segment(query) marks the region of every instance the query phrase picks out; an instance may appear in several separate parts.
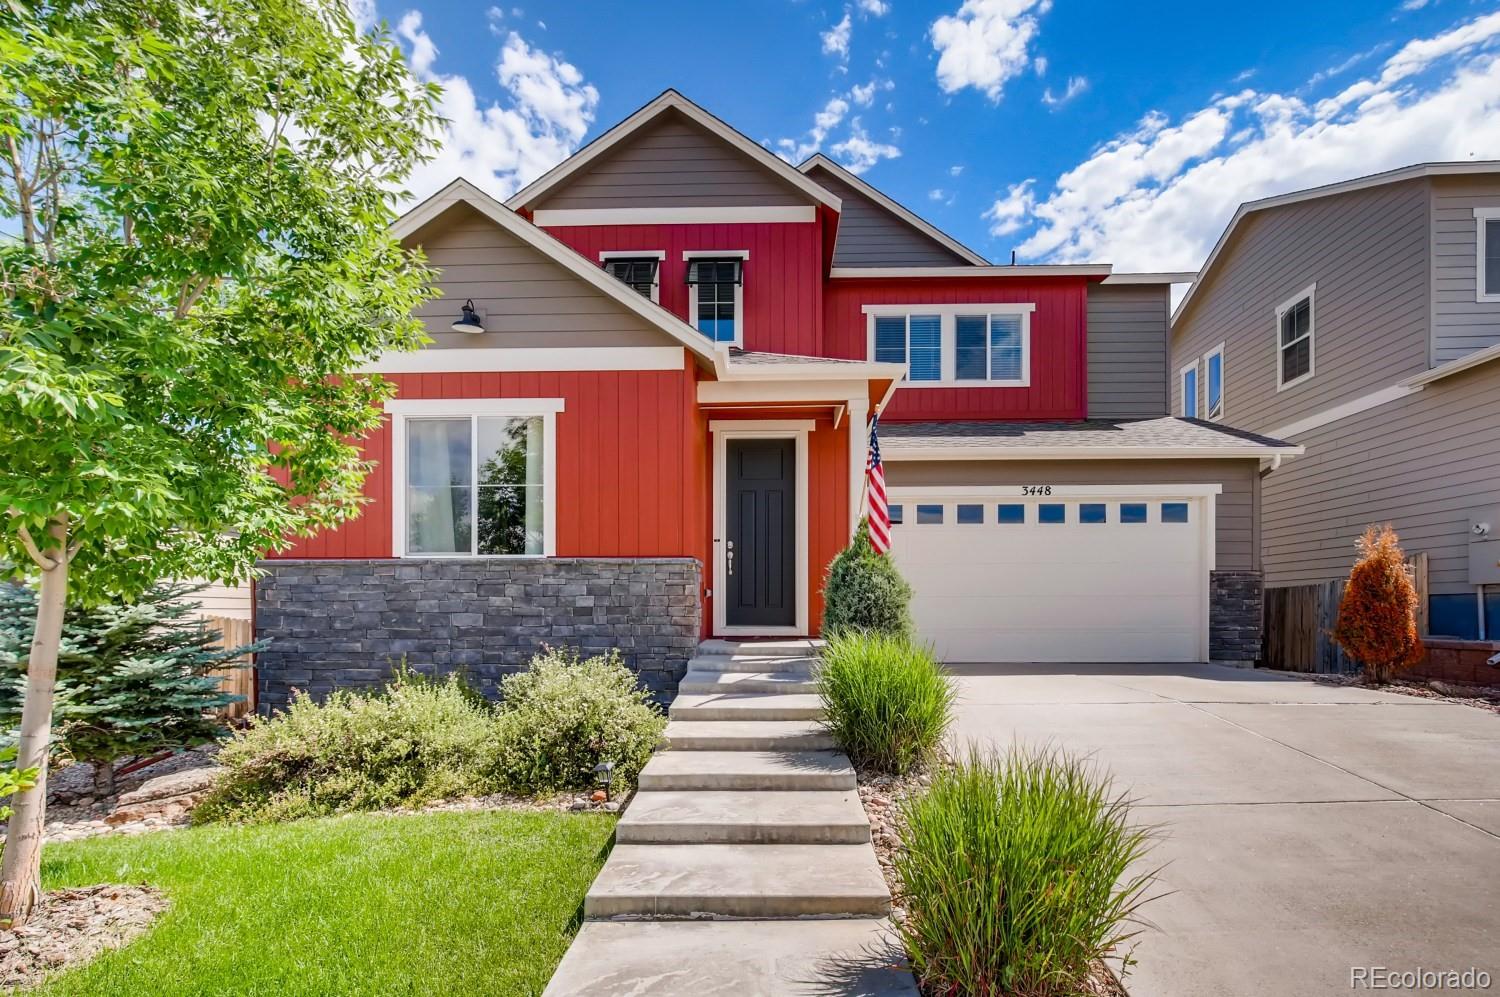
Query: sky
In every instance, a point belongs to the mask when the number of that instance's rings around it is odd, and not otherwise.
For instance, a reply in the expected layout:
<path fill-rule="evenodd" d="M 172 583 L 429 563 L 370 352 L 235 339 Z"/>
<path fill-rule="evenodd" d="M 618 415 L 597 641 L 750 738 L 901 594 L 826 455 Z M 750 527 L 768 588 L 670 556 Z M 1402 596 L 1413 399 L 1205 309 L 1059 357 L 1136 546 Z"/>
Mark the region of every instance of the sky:
<path fill-rule="evenodd" d="M 1174 4 L 1149 0 L 782 0 L 517 3 L 349 0 L 361 24 L 386 23 L 420 78 L 442 84 L 443 151 L 410 180 L 408 195 L 421 198 L 459 175 L 504 198 L 671 86 L 792 163 L 820 150 L 994 262 L 1112 262 L 1118 271 L 1196 270 L 1241 202 L 1424 161 L 1500 159 L 1500 0 L 1266 0 L 1237 4 Z"/>

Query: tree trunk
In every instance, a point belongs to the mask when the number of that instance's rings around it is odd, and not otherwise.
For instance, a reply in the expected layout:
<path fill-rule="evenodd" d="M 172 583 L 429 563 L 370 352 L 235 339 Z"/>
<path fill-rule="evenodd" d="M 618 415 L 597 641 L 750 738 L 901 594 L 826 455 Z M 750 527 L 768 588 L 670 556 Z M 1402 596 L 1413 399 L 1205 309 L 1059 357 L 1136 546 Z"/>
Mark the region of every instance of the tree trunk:
<path fill-rule="evenodd" d="M 44 566 L 39 590 L 37 620 L 28 660 L 27 677 L 16 766 L 21 769 L 36 768 L 39 774 L 32 788 L 19 791 L 13 798 L 13 810 L 0 868 L 0 922 L 23 923 L 40 898 L 39 872 L 47 788 L 46 780 L 57 664 L 67 593 L 67 518 L 63 515 L 50 524 L 46 554 L 52 558 L 52 567 Z"/>
<path fill-rule="evenodd" d="M 93 780 L 95 797 L 100 800 L 115 794 L 115 766 L 113 761 L 94 761 L 93 766 Z"/>

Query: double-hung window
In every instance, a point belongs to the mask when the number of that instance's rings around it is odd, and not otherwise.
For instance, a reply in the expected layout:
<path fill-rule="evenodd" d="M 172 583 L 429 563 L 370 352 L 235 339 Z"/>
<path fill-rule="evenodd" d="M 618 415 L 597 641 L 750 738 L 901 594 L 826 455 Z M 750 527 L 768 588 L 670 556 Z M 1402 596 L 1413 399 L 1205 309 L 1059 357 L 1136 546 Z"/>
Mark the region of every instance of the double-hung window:
<path fill-rule="evenodd" d="M 396 527 L 402 553 L 413 556 L 540 556 L 552 553 L 554 494 L 555 413 L 561 409 L 560 400 L 399 400 L 388 404 L 396 421 L 395 486 L 398 492 Z"/>
<path fill-rule="evenodd" d="M 660 267 L 664 254 L 658 251 L 629 251 L 621 252 L 612 251 L 601 254 L 601 266 L 611 275 L 654 302 L 659 300 Z"/>
<path fill-rule="evenodd" d="M 906 364 L 908 386 L 968 386 L 1023 387 L 1029 384 L 1030 316 L 1034 306 L 1027 304 L 925 305 L 865 305 L 868 322 L 868 355 L 877 362 Z"/>
<path fill-rule="evenodd" d="M 1500 207 L 1480 207 L 1474 209 L 1476 224 L 1476 301 L 1481 302 L 1500 302 Z"/>
<path fill-rule="evenodd" d="M 1279 306 L 1276 313 L 1277 357 L 1277 391 L 1282 390 L 1310 378 L 1314 371 L 1314 343 L 1315 327 L 1314 284 Z"/>
<path fill-rule="evenodd" d="M 1199 418 L 1201 413 L 1199 402 L 1199 363 L 1195 358 L 1193 362 L 1181 368 L 1179 372 L 1181 388 L 1181 416 L 1188 418 Z"/>
<path fill-rule="evenodd" d="M 725 344 L 742 345 L 744 341 L 743 290 L 746 252 L 693 252 L 683 254 L 687 264 L 685 279 L 689 289 L 689 316 L 694 326 L 711 341 Z"/>

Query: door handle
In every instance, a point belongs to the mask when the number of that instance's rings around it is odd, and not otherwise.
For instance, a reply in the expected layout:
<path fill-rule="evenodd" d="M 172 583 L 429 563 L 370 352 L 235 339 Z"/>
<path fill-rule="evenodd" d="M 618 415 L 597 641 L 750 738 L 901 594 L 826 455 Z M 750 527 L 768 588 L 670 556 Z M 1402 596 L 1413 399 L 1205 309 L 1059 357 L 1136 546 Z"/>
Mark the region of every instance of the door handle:
<path fill-rule="evenodd" d="M 726 541 L 726 559 L 727 575 L 732 577 L 734 573 L 733 567 L 734 561 L 734 544 L 732 540 Z"/>

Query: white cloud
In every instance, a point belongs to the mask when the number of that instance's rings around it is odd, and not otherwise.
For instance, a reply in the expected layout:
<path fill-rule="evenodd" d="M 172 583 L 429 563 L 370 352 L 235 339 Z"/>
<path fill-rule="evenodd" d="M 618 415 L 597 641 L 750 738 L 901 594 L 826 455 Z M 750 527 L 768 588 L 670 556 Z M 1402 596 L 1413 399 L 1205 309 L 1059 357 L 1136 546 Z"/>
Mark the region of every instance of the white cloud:
<path fill-rule="evenodd" d="M 895 82 L 890 79 L 881 80 L 871 79 L 868 83 L 861 85 L 856 85 L 851 88 L 848 95 L 853 102 L 863 107 L 870 106 L 877 92 L 882 91 L 892 91 L 895 87 Z"/>
<path fill-rule="evenodd" d="M 1404 0 L 1400 5 L 1400 10 L 1409 12 L 1424 9 L 1431 0 Z"/>
<path fill-rule="evenodd" d="M 496 196 L 504 199 L 575 151 L 593 121 L 600 95 L 576 67 L 557 56 L 532 48 L 516 31 L 507 33 L 495 66 L 496 78 L 509 96 L 505 106 L 497 102 L 482 103 L 466 77 L 436 70 L 439 50 L 423 28 L 421 13 L 413 10 L 401 19 L 396 34 L 408 45 L 408 58 L 415 76 L 425 82 L 437 82 L 443 89 L 438 111 L 447 122 L 442 126 L 441 147 L 434 159 L 418 167 L 406 184 L 412 198 L 422 198 L 460 175 Z"/>
<path fill-rule="evenodd" d="M 962 164 L 957 164 L 949 167 L 949 174 L 954 177 L 959 177 L 964 171 L 966 167 Z"/>
<path fill-rule="evenodd" d="M 1355 84 L 1334 99 L 1313 103 L 1293 95 L 1246 90 L 1220 97 L 1176 122 L 1158 113 L 1148 114 L 1135 129 L 1100 146 L 1089 159 L 1061 175 L 1046 196 L 1037 195 L 1030 181 L 1012 188 L 986 212 L 995 236 L 1030 228 L 1018 249 L 1023 256 L 1064 262 L 1107 261 L 1122 269 L 1186 270 L 1198 267 L 1241 202 L 1425 161 L 1500 157 L 1500 55 L 1491 44 L 1500 38 L 1500 14 L 1478 18 L 1433 38 L 1412 41 L 1386 61 L 1375 76 Z"/>
<path fill-rule="evenodd" d="M 346 0 L 347 9 L 358 31 L 362 33 L 369 31 L 378 23 L 378 17 L 374 0 Z"/>
<path fill-rule="evenodd" d="M 1035 74 L 1039 77 L 1045 76 L 1050 63 L 1046 56 L 1036 56 L 1032 63 Z"/>
<path fill-rule="evenodd" d="M 848 58 L 852 28 L 852 20 L 850 10 L 846 7 L 842 19 L 827 31 L 821 33 L 822 51 L 826 54 L 836 55 L 844 59 Z"/>
<path fill-rule="evenodd" d="M 941 188 L 934 188 L 928 191 L 928 199 L 933 202 L 940 203 L 945 206 L 952 206 L 956 200 L 956 194 Z"/>
<path fill-rule="evenodd" d="M 1020 73 L 1030 64 L 1029 45 L 1038 32 L 1037 16 L 1050 10 L 1050 0 L 966 0 L 956 13 L 937 18 L 931 26 L 930 36 L 939 55 L 937 78 L 942 89 L 949 94 L 970 86 L 983 91 L 991 101 L 999 101 L 1006 82 Z"/>
<path fill-rule="evenodd" d="M 865 13 L 874 17 L 882 17 L 889 13 L 891 7 L 890 3 L 885 0 L 859 0 L 859 8 Z"/>
<path fill-rule="evenodd" d="M 777 144 L 778 154 L 791 163 L 798 164 L 822 148 L 822 144 L 830 132 L 842 122 L 850 107 L 848 101 L 841 97 L 834 95 L 814 117 L 814 123 L 804 139 L 781 138 Z"/>
<path fill-rule="evenodd" d="M 1064 91 L 1060 94 L 1055 94 L 1050 87 L 1045 89 L 1041 98 L 1044 104 L 1055 109 L 1068 103 L 1089 89 L 1089 82 L 1086 77 L 1076 76 L 1071 76 L 1067 79 Z"/>
<path fill-rule="evenodd" d="M 902 152 L 896 146 L 871 140 L 856 117 L 851 124 L 849 136 L 831 147 L 834 158 L 852 173 L 860 174 L 866 171 L 883 159 L 898 158 Z"/>

